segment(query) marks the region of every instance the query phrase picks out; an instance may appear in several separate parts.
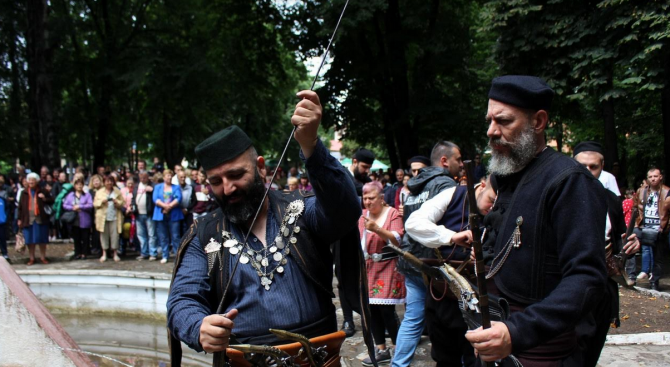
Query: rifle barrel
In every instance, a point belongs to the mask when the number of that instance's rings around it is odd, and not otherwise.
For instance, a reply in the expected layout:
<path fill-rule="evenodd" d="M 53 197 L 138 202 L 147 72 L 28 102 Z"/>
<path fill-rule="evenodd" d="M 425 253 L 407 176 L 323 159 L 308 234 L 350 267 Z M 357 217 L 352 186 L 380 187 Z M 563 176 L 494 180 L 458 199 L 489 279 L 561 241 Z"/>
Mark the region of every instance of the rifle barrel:
<path fill-rule="evenodd" d="M 480 230 L 479 225 L 479 211 L 477 205 L 475 192 L 474 171 L 473 162 L 469 160 L 464 162 L 464 166 L 466 171 L 467 187 L 467 193 L 469 209 L 469 224 L 473 239 L 472 244 L 474 250 L 476 262 L 475 265 L 477 277 L 477 285 L 479 292 L 479 302 L 483 329 L 487 329 L 491 327 L 489 304 L 486 282 L 485 264 L 484 264 Z M 494 366 L 493 362 L 483 362 L 487 366 Z"/>

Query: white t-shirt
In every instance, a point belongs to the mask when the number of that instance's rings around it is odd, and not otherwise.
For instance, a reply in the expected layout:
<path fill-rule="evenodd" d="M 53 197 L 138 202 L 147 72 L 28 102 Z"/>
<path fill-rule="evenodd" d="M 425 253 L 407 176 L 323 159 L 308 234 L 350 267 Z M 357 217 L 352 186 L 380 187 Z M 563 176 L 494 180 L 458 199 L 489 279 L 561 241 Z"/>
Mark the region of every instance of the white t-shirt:
<path fill-rule="evenodd" d="M 599 181 L 602 183 L 604 187 L 612 192 L 617 196 L 621 196 L 621 195 L 615 176 L 610 173 L 604 170 L 600 173 Z"/>
<path fill-rule="evenodd" d="M 658 192 L 654 191 L 650 191 L 647 200 L 645 204 L 645 209 L 644 226 L 647 228 L 656 229 L 656 230 L 660 229 L 660 225 L 659 206 L 659 196 Z"/>
<path fill-rule="evenodd" d="M 138 212 L 138 213 L 143 215 L 148 213 L 147 212 L 146 199 L 148 194 L 150 194 L 146 192 L 146 186 L 142 183 L 140 182 L 138 186 L 137 196 L 136 201 Z"/>

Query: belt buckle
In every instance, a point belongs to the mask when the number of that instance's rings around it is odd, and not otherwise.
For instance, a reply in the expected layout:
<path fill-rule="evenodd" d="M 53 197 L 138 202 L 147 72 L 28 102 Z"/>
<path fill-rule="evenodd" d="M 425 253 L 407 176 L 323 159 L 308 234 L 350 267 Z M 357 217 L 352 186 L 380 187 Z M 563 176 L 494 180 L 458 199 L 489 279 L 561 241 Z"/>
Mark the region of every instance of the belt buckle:
<path fill-rule="evenodd" d="M 382 260 L 382 254 L 376 253 L 371 255 L 374 262 L 378 262 Z"/>

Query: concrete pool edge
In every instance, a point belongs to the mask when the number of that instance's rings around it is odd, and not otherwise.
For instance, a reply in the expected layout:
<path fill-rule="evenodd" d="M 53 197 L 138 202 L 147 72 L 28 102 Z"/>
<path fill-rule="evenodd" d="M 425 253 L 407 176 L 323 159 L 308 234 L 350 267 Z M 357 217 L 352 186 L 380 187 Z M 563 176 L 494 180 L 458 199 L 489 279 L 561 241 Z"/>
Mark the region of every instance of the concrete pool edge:
<path fill-rule="evenodd" d="M 74 352 L 80 349 L 77 344 L 56 320 L 4 258 L 0 258 L 0 279 L 3 289 L 3 309 L 7 308 L 8 314 L 12 314 L 12 319 L 3 321 L 3 326 L 12 323 L 18 324 L 11 334 L 4 333 L 3 337 L 9 337 L 14 342 L 2 342 L 3 346 L 14 345 L 16 341 L 26 337 L 37 343 L 40 339 L 49 340 L 54 344 L 55 349 L 49 350 L 45 348 L 43 355 L 36 357 L 46 360 L 61 359 L 60 355 L 68 359 L 76 367 L 89 367 L 94 366 L 92 361 L 85 355 Z M 8 357 L 31 360 L 35 359 L 35 354 L 23 353 L 19 350 L 18 354 Z M 27 345 L 16 345 L 20 349 L 28 347 Z M 9 363 L 16 363 L 21 361 L 9 361 Z"/>

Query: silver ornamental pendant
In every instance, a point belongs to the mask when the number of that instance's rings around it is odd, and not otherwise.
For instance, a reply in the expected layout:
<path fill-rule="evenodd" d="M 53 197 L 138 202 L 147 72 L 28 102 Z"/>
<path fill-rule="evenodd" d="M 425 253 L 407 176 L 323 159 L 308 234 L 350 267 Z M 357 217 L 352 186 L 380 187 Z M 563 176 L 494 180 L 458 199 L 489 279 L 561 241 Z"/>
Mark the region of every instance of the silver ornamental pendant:
<path fill-rule="evenodd" d="M 214 252 L 218 252 L 221 248 L 221 243 L 217 242 L 214 238 L 211 238 L 209 242 L 205 248 L 205 252 L 209 254 L 210 253 Z"/>
<path fill-rule="evenodd" d="M 272 280 L 271 280 L 267 277 L 266 276 L 262 276 L 261 279 L 261 285 L 263 285 L 266 291 L 270 289 L 270 285 L 272 284 Z"/>
<path fill-rule="evenodd" d="M 223 245 L 226 248 L 230 248 L 237 245 L 238 243 L 238 241 L 234 239 L 229 239 L 225 241 Z"/>

